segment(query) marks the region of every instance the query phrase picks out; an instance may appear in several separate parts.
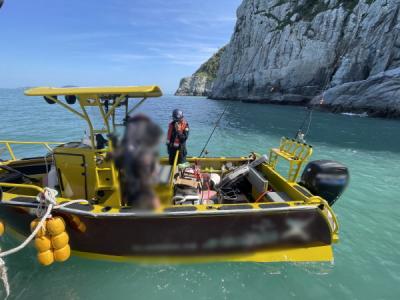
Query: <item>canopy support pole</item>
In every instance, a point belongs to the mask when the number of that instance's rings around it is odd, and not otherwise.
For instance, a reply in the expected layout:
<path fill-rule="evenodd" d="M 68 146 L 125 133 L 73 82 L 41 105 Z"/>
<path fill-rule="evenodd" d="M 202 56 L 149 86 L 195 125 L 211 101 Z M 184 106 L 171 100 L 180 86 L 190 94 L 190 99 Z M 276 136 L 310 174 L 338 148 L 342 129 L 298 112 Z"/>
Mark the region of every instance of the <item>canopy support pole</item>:
<path fill-rule="evenodd" d="M 132 108 L 127 112 L 127 116 L 131 114 L 134 111 L 140 107 L 147 99 L 146 97 L 144 98 Z"/>
<path fill-rule="evenodd" d="M 125 95 L 121 95 L 120 97 L 116 98 L 114 103 L 107 114 L 105 115 L 106 119 L 108 119 L 122 101 L 126 99 L 127 96 Z"/>
<path fill-rule="evenodd" d="M 69 106 L 70 105 L 67 105 L 62 102 L 55 97 L 53 96 L 47 96 L 48 98 L 65 108 L 71 112 L 77 115 L 85 120 L 86 120 L 85 116 Z"/>

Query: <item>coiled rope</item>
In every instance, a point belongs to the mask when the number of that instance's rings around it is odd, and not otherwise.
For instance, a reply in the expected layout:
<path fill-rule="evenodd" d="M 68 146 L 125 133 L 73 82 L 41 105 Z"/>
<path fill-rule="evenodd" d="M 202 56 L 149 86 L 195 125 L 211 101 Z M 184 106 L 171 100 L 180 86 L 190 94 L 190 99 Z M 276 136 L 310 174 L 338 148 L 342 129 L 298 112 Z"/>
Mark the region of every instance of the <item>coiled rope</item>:
<path fill-rule="evenodd" d="M 0 252 L 0 276 L 4 286 L 6 293 L 6 299 L 10 293 L 10 288 L 8 280 L 7 269 L 3 258 L 9 255 L 14 254 L 20 251 L 26 247 L 36 236 L 39 230 L 41 230 L 44 226 L 45 221 L 51 216 L 52 211 L 74 204 L 79 203 L 90 203 L 86 200 L 73 200 L 63 204 L 57 205 L 56 198 L 58 193 L 56 190 L 52 189 L 46 187 L 36 198 L 39 203 L 36 209 L 36 214 L 40 221 L 36 227 L 30 235 L 18 246 L 9 250 Z"/>

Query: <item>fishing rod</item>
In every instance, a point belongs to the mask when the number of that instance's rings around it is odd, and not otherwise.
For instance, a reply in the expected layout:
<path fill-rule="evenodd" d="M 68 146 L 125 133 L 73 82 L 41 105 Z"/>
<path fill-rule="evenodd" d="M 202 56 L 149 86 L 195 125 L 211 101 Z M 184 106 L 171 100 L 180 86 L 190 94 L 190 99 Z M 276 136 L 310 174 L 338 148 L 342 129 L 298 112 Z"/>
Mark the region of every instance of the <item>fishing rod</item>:
<path fill-rule="evenodd" d="M 308 111 L 301 125 L 297 131 L 294 138 L 300 142 L 305 143 L 305 139 L 309 132 L 311 127 L 313 117 L 314 107 L 312 105 L 305 107 Z M 343 49 L 340 55 L 337 55 L 338 58 L 332 69 L 334 70 L 338 67 L 344 56 L 349 49 L 359 30 L 360 19 L 359 18 L 356 28 L 358 28 L 354 33 L 351 39 L 347 45 Z M 319 105 L 322 106 L 325 100 L 325 93 L 329 84 L 331 78 L 333 77 L 334 73 L 330 75 L 328 71 L 322 90 L 322 96 Z M 305 127 L 306 123 L 308 125 Z"/>
<path fill-rule="evenodd" d="M 308 134 L 310 130 L 312 122 L 313 116 L 314 106 L 310 106 L 306 108 L 309 109 L 308 113 L 303 121 L 302 125 L 301 125 L 296 133 L 295 138 L 301 142 L 305 143 L 305 138 Z M 226 112 L 228 108 L 232 105 L 232 103 L 228 103 L 219 118 L 201 152 L 199 156 L 200 158 L 206 151 L 206 149 L 214 134 L 217 128 L 218 127 L 223 116 Z M 353 35 L 347 46 L 343 48 L 342 54 L 337 58 L 339 58 L 336 62 L 333 69 L 334 69 L 338 66 L 344 55 L 350 47 L 351 44 L 358 32 L 360 20 L 358 20 L 357 29 Z M 265 42 L 266 38 L 265 38 L 260 48 L 256 52 L 252 58 L 250 63 L 249 63 L 247 68 L 240 79 L 241 82 L 247 74 L 254 61 L 255 57 L 259 54 L 264 47 Z M 328 85 L 331 77 L 329 73 L 327 73 L 325 83 L 322 90 L 323 91 L 322 98 L 320 102 L 321 106 L 324 102 L 324 95 Z M 307 124 L 306 131 L 305 128 L 306 123 Z"/>
<path fill-rule="evenodd" d="M 199 156 L 201 159 L 202 155 L 206 152 L 206 149 L 209 143 L 210 142 L 213 135 L 219 125 L 220 122 L 223 116 L 227 110 L 230 105 L 231 104 L 227 105 L 226 104 L 225 108 L 219 117 L 219 118 L 216 123 L 210 135 L 201 152 Z"/>
<path fill-rule="evenodd" d="M 203 154 L 207 152 L 206 149 L 214 134 L 219 125 L 222 118 L 228 109 L 234 103 L 230 102 L 225 107 L 223 111 L 219 117 L 211 133 L 202 150 L 199 156 L 200 158 L 204 155 Z M 265 38 L 260 48 L 256 52 L 252 58 L 250 63 L 248 65 L 246 70 L 243 74 L 239 81 L 242 81 L 247 74 L 254 61 L 255 57 L 259 54 L 264 47 Z"/>

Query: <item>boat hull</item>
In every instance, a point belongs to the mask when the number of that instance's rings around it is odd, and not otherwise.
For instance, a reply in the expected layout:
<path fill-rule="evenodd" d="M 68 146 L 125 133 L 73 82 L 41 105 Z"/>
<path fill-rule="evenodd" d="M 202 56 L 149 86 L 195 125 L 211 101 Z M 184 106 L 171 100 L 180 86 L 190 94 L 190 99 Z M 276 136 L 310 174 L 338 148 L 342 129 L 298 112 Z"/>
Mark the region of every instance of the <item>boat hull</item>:
<path fill-rule="evenodd" d="M 260 255 L 256 261 L 279 261 L 288 260 L 303 261 L 330 260 L 332 256 L 331 251 L 332 236 L 328 223 L 317 207 L 275 207 L 271 206 L 265 209 L 248 206 L 230 207 L 228 210 L 222 209 L 202 212 L 182 211 L 160 214 L 131 213 L 107 214 L 96 214 L 88 212 L 58 212 L 66 221 L 72 250 L 79 254 L 96 258 L 144 258 L 156 259 L 160 257 L 185 260 L 196 257 L 211 261 L 217 256 L 227 261 L 254 257 L 258 253 L 264 253 L 264 260 Z M 30 223 L 35 217 L 33 208 L 21 207 L 7 205 L 0 208 L 0 216 L 5 222 L 19 233 L 25 236 L 29 235 Z M 291 259 L 289 254 L 299 250 L 303 251 L 298 259 Z M 313 256 L 307 256 L 306 248 Z M 268 258 L 272 254 L 275 259 Z"/>

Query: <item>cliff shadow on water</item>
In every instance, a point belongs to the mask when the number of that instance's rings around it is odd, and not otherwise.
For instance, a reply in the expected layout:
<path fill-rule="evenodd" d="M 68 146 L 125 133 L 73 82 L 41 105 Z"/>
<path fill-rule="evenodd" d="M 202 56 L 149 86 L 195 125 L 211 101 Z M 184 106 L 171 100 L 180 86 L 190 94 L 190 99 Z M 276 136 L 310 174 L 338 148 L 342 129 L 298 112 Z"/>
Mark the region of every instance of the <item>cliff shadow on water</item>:
<path fill-rule="evenodd" d="M 396 120 L 363 117 L 363 115 L 337 114 L 317 111 L 313 110 L 312 121 L 307 139 L 307 142 L 311 144 L 325 144 L 334 147 L 346 148 L 355 150 L 386 151 L 400 153 L 400 141 L 397 137 L 400 132 L 400 122 Z M 251 104 L 234 101 L 226 101 L 204 100 L 214 102 L 219 111 L 222 112 L 226 104 L 233 103 L 228 108 L 220 124 L 220 130 L 233 133 L 240 132 L 244 135 L 255 134 L 259 136 L 274 137 L 278 139 L 283 136 L 294 137 L 298 129 L 302 124 L 310 111 L 304 107 L 294 106 L 266 105 L 262 104 Z"/>

